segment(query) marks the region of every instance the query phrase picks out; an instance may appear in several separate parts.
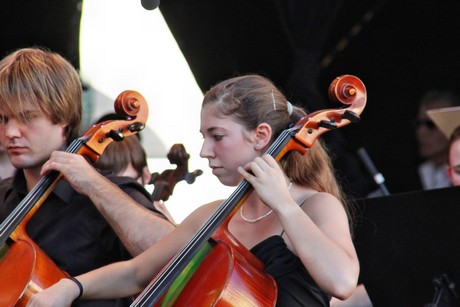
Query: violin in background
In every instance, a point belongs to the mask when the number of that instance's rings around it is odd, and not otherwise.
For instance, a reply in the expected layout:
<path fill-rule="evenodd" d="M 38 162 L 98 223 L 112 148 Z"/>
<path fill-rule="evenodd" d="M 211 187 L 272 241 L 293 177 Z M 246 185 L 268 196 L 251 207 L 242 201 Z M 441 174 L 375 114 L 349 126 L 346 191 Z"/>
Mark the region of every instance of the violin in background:
<path fill-rule="evenodd" d="M 152 194 L 153 201 L 167 201 L 173 193 L 174 188 L 177 183 L 184 180 L 189 184 L 194 183 L 196 178 L 204 172 L 198 169 L 190 173 L 188 169 L 188 161 L 191 156 L 187 153 L 183 144 L 174 144 L 167 155 L 167 157 L 170 163 L 178 166 L 174 169 L 169 169 L 162 172 L 161 174 L 156 172 L 152 174 L 150 182 L 147 184 L 154 184 L 154 190 Z"/>

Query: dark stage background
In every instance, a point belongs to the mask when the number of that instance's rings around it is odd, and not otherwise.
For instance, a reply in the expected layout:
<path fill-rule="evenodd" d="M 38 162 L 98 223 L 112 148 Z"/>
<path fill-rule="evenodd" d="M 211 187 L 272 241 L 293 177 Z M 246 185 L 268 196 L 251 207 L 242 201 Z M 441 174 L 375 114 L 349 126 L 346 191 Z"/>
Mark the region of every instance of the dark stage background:
<path fill-rule="evenodd" d="M 337 1 L 319 0 L 301 1 L 277 0 L 241 1 L 228 0 L 161 1 L 160 8 L 177 39 L 203 91 L 218 81 L 237 74 L 254 72 L 266 75 L 282 87 L 292 102 L 302 104 L 312 111 L 332 106 L 326 98 L 328 86 L 333 79 L 342 74 L 354 74 L 362 79 L 368 89 L 368 103 L 360 124 L 347 126 L 339 131 L 325 135 L 337 156 L 336 164 L 354 195 L 366 195 L 373 187 L 368 173 L 364 170 L 355 153 L 358 148 L 364 147 L 377 167 L 385 177 L 387 186 L 392 193 L 396 193 L 420 189 L 416 169 L 418 162 L 413 124 L 420 96 L 427 90 L 436 88 L 460 90 L 460 61 L 455 50 L 460 43 L 459 1 L 449 0 Z"/>

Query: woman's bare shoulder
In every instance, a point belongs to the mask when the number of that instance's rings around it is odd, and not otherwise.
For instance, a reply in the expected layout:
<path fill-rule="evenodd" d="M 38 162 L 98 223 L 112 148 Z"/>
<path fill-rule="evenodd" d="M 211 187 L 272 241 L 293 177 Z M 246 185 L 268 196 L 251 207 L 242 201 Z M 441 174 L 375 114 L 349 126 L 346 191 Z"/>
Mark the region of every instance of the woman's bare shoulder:
<path fill-rule="evenodd" d="M 189 216 L 187 216 L 181 224 L 184 224 L 189 225 L 194 228 L 196 228 L 200 226 L 205 220 L 209 218 L 212 214 L 218 207 L 223 201 L 224 200 L 217 200 L 200 206 L 193 211 Z"/>

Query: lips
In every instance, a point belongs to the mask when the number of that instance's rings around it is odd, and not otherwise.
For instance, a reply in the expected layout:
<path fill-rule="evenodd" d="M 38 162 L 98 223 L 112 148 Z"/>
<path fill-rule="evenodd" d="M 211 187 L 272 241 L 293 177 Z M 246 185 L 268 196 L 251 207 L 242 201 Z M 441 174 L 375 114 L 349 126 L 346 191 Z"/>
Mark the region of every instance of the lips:
<path fill-rule="evenodd" d="M 12 154 L 19 154 L 24 152 L 28 149 L 26 147 L 16 146 L 8 146 L 7 149 L 8 152 Z"/>
<path fill-rule="evenodd" d="M 220 169 L 222 169 L 222 167 L 216 166 L 210 166 L 211 169 L 213 174 L 216 175 L 216 172 Z"/>

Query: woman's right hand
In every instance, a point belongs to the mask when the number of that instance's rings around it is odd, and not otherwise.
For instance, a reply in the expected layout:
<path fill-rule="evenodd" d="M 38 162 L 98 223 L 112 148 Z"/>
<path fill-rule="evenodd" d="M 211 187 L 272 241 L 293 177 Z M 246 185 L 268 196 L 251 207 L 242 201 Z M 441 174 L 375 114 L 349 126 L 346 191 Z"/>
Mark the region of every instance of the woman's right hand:
<path fill-rule="evenodd" d="M 80 292 L 78 286 L 71 279 L 64 278 L 57 283 L 50 287 L 39 292 L 32 296 L 27 305 L 29 307 L 40 307 L 44 306 L 49 307 L 56 307 L 71 306 L 72 302 L 76 299 Z"/>

